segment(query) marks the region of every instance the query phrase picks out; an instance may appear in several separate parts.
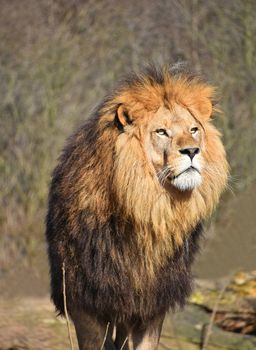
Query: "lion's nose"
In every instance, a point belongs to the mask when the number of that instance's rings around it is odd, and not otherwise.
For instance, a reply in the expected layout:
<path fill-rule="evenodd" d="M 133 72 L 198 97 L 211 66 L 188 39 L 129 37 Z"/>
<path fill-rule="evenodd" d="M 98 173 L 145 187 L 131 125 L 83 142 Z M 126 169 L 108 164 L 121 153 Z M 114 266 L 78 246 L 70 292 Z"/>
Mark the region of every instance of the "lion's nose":
<path fill-rule="evenodd" d="M 200 148 L 195 147 L 193 148 L 184 148 L 179 150 L 180 153 L 183 154 L 188 155 L 190 158 L 192 162 L 193 157 L 197 154 L 198 154 L 200 150 L 198 149 Z"/>

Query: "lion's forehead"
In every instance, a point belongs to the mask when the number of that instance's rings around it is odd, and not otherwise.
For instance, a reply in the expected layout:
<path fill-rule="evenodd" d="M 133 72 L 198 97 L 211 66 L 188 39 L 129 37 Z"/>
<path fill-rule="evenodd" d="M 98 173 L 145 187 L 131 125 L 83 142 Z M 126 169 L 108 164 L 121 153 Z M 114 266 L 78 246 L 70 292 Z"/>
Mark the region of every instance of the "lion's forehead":
<path fill-rule="evenodd" d="M 150 128 L 166 128 L 175 131 L 183 130 L 196 123 L 196 121 L 187 109 L 174 103 L 172 109 L 169 109 L 164 106 L 159 107 L 159 109 L 154 113 L 149 114 L 144 122 L 147 123 Z"/>

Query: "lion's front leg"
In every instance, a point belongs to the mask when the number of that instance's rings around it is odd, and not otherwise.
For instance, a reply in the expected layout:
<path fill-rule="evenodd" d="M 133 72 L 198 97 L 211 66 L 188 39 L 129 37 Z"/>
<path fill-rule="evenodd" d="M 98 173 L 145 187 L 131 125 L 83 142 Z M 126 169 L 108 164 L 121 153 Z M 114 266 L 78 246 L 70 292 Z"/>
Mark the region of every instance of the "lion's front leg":
<path fill-rule="evenodd" d="M 71 313 L 71 317 L 74 323 L 76 331 L 79 346 L 79 350 L 99 350 L 103 347 L 104 350 L 117 350 L 112 339 L 113 327 L 110 323 L 109 325 L 105 322 L 101 322 L 96 319 L 96 317 L 91 316 L 79 310 L 73 311 Z"/>
<path fill-rule="evenodd" d="M 163 322 L 165 314 L 160 316 L 146 325 L 138 324 L 132 326 L 132 327 L 125 325 L 117 325 L 117 331 L 116 338 L 115 342 L 117 350 L 123 349 L 124 350 L 156 350 L 158 346 L 160 336 Z"/>

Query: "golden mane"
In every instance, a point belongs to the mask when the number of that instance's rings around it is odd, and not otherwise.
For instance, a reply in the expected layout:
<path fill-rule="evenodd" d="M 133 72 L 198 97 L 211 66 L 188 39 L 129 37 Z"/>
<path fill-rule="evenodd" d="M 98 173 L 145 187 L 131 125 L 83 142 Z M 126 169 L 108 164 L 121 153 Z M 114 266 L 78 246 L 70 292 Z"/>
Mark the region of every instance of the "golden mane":
<path fill-rule="evenodd" d="M 143 75 L 133 77 L 118 88 L 112 96 L 108 97 L 96 112 L 97 118 L 96 128 L 98 137 L 96 141 L 95 153 L 83 176 L 78 179 L 80 184 L 79 199 L 79 207 L 88 209 L 98 214 L 96 219 L 103 222 L 109 218 L 114 212 L 127 227 L 131 227 L 139 248 L 142 259 L 141 266 L 153 274 L 155 269 L 164 264 L 167 258 L 182 244 L 198 223 L 210 215 L 217 203 L 227 181 L 228 167 L 224 149 L 220 139 L 220 134 L 211 123 L 210 118 L 213 113 L 214 88 L 194 77 L 180 75 L 172 75 L 167 69 L 159 71 L 154 70 Z M 150 122 L 149 114 L 156 112 L 161 105 L 171 108 L 174 102 L 188 109 L 203 127 L 205 134 L 205 155 L 206 167 L 203 173 L 203 183 L 197 188 L 190 192 L 181 192 L 174 188 L 169 192 L 161 186 L 155 172 L 147 159 L 143 147 L 145 126 Z M 120 134 L 114 124 L 116 111 L 119 105 L 124 106 L 138 123 L 130 137 L 125 137 L 125 133 Z"/>

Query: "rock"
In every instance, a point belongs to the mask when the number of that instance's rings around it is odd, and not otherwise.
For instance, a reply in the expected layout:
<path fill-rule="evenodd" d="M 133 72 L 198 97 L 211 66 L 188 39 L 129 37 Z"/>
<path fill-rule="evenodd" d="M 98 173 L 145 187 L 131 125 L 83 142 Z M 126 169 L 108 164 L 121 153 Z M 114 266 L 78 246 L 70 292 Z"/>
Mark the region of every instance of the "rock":
<path fill-rule="evenodd" d="M 160 349 L 170 349 L 199 350 L 204 338 L 203 335 L 206 327 L 209 323 L 211 314 L 204 310 L 204 309 L 197 305 L 189 304 L 183 312 L 178 312 L 174 315 L 168 314 L 165 320 L 163 328 L 163 333 L 160 341 L 161 345 Z M 233 333 L 231 332 L 227 332 L 213 325 L 207 348 L 207 350 L 227 349 L 228 350 L 256 350 L 256 337 L 254 336 Z"/>
<path fill-rule="evenodd" d="M 197 280 L 195 291 L 191 297 L 189 305 L 181 312 L 167 315 L 164 323 L 160 349 L 183 349 L 188 350 L 201 349 L 204 341 L 207 327 L 211 321 L 212 314 L 214 313 L 210 336 L 208 342 L 207 350 L 227 349 L 230 350 L 247 350 L 256 349 L 256 272 L 245 273 L 243 272 L 228 278 L 214 281 Z"/>

